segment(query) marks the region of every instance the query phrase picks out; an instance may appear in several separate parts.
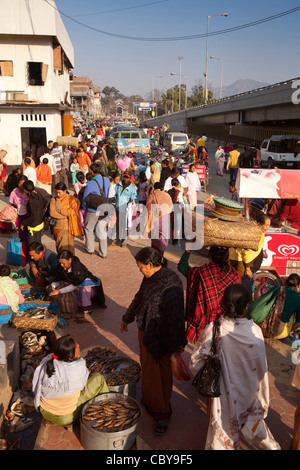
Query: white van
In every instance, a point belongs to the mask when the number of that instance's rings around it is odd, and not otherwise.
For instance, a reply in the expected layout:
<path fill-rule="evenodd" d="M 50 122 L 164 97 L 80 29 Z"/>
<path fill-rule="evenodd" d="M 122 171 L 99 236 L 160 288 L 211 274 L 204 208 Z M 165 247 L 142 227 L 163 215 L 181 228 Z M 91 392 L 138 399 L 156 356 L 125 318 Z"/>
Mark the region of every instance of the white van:
<path fill-rule="evenodd" d="M 260 148 L 261 154 L 261 161 L 262 165 L 266 164 L 270 168 L 276 166 L 283 168 L 296 167 L 294 168 L 300 167 L 300 136 L 292 135 L 273 135 L 270 139 L 264 140 Z"/>
<path fill-rule="evenodd" d="M 167 132 L 164 138 L 164 148 L 165 148 L 167 152 L 174 151 L 180 151 L 184 152 L 188 150 L 189 143 L 189 139 L 187 134 L 176 132 Z"/>

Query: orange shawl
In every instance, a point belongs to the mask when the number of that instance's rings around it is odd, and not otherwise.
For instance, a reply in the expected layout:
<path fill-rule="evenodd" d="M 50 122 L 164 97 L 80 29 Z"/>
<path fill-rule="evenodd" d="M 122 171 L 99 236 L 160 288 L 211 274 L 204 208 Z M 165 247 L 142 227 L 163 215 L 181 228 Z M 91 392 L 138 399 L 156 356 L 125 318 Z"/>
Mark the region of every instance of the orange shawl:
<path fill-rule="evenodd" d="M 74 196 L 68 195 L 61 199 L 61 203 L 63 208 L 68 211 L 69 232 L 73 237 L 84 234 L 84 232 L 79 219 L 79 214 L 78 214 L 80 206 L 80 201 L 76 198 Z"/>
<path fill-rule="evenodd" d="M 37 176 L 37 180 L 44 184 L 51 184 L 52 182 L 52 177 L 51 170 L 48 164 L 40 164 L 36 169 Z"/>

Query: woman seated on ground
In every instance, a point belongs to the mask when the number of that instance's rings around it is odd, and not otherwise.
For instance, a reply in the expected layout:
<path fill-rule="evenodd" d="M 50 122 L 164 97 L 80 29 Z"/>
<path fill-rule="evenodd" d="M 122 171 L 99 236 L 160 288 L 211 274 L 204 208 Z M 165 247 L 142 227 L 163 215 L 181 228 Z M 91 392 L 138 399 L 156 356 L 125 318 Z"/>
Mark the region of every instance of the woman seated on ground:
<path fill-rule="evenodd" d="M 35 407 L 38 408 L 44 418 L 49 421 L 56 424 L 66 426 L 72 423 L 78 418 L 85 403 L 99 394 L 108 393 L 109 390 L 104 378 L 101 374 L 97 373 L 89 377 L 89 373 L 84 359 L 79 357 L 80 351 L 79 346 L 75 339 L 70 335 L 65 335 L 55 341 L 52 353 L 43 358 L 41 363 L 36 369 L 34 373 L 32 387 L 35 396 L 34 401 Z"/>
<path fill-rule="evenodd" d="M 261 285 L 257 290 L 256 295 L 256 299 L 251 306 L 251 315 L 254 320 L 257 311 L 262 309 L 262 304 L 265 299 L 270 306 L 270 310 L 264 321 L 260 325 L 265 337 L 271 337 L 277 339 L 283 339 L 288 337 L 292 331 L 300 330 L 300 276 L 294 272 L 286 280 L 285 285 L 281 287 L 275 286 L 265 289 L 265 286 Z M 274 308 L 270 302 L 270 296 L 272 292 L 274 295 Z M 265 292 L 263 296 L 261 292 Z"/>
<path fill-rule="evenodd" d="M 83 314 L 90 313 L 92 312 L 92 299 L 99 304 L 100 308 L 106 308 L 105 299 L 102 284 L 100 279 L 92 274 L 81 262 L 78 257 L 74 256 L 69 250 L 64 250 L 58 255 L 59 261 L 59 265 L 55 272 L 56 281 L 51 284 L 49 290 L 53 289 L 49 295 L 54 296 L 61 294 L 66 294 L 71 292 L 75 292 L 78 307 L 80 308 Z"/>
<path fill-rule="evenodd" d="M 7 323 L 11 318 L 13 314 L 19 310 L 19 304 L 24 302 L 24 298 L 16 281 L 12 278 L 11 273 L 11 268 L 7 265 L 0 265 L 0 324 Z"/>

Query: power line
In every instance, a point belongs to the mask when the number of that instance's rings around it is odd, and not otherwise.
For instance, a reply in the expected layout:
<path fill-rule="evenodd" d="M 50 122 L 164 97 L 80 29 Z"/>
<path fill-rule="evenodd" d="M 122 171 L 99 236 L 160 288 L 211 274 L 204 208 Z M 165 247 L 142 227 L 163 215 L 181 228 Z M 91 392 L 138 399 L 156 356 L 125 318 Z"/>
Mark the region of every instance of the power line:
<path fill-rule="evenodd" d="M 170 1 L 171 0 L 158 0 L 160 1 L 155 1 L 138 5 L 133 6 L 129 7 L 125 7 L 117 9 L 103 11 L 101 12 L 89 13 L 87 14 L 73 15 L 73 18 L 87 16 L 92 16 L 102 14 L 119 12 L 121 11 L 134 9 L 152 5 L 156 4 L 163 3 Z"/>
<path fill-rule="evenodd" d="M 155 42 L 173 41 L 190 40 L 205 38 L 207 37 L 207 33 L 185 36 L 166 37 L 164 38 L 159 37 L 155 38 L 140 37 L 124 35 L 119 34 L 110 32 L 104 31 L 81 22 L 68 15 L 61 11 L 56 7 L 48 2 L 48 0 L 44 0 L 47 4 L 55 9 L 62 15 L 74 22 L 88 29 L 99 33 L 118 38 L 136 41 Z M 295 13 L 300 10 L 300 6 L 293 9 L 282 12 L 278 14 L 255 21 L 238 26 L 229 28 L 226 29 L 208 33 L 208 36 L 213 36 L 225 34 L 252 27 L 281 18 L 282 17 Z"/>

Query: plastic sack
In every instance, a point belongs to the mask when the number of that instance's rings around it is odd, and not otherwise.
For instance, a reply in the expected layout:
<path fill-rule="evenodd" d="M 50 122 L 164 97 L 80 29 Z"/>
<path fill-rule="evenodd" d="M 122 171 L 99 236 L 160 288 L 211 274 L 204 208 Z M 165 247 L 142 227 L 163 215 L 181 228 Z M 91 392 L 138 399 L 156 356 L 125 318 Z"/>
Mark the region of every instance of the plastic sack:
<path fill-rule="evenodd" d="M 247 421 L 241 430 L 242 435 L 243 435 L 247 442 L 255 446 L 261 450 L 282 450 L 279 444 L 274 438 L 268 427 L 263 419 L 255 421 Z"/>
<path fill-rule="evenodd" d="M 21 266 L 25 266 L 27 263 L 27 256 L 26 252 L 27 250 L 26 245 L 28 245 L 24 242 L 19 241 L 18 238 L 14 237 L 8 240 L 7 241 L 7 251 L 6 264 L 11 265 Z"/>
<path fill-rule="evenodd" d="M 191 378 L 190 374 L 181 354 L 175 353 L 171 355 L 171 365 L 174 376 L 178 381 L 189 381 Z"/>

